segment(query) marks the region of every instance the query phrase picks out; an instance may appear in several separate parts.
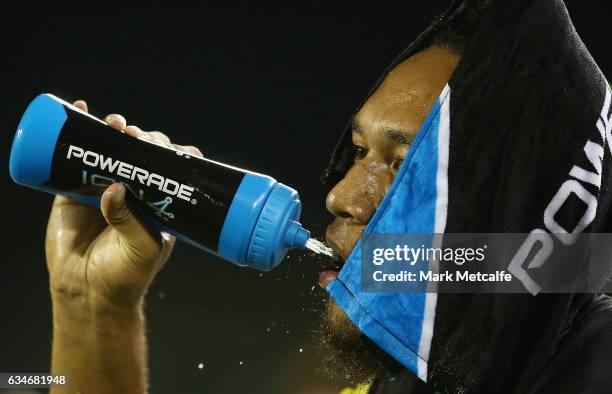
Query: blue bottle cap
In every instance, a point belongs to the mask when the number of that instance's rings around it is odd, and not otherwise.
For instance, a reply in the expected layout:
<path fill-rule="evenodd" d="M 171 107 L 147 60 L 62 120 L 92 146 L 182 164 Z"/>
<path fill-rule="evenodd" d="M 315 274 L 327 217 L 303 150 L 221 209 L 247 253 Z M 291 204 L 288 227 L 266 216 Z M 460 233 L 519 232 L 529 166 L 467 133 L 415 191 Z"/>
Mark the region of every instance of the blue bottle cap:
<path fill-rule="evenodd" d="M 277 182 L 273 187 L 259 216 L 253 232 L 247 255 L 247 265 L 262 270 L 270 270 L 279 264 L 285 256 L 289 248 L 304 248 L 310 234 L 307 230 L 303 229 L 298 222 L 301 210 L 301 203 L 297 192 L 291 188 Z"/>

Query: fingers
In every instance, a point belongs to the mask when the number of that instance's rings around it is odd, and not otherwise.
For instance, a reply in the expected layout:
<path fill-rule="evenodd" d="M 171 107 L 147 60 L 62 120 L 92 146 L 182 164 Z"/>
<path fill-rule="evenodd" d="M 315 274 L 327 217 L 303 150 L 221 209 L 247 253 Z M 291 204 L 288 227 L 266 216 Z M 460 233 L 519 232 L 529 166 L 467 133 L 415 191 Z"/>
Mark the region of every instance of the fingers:
<path fill-rule="evenodd" d="M 128 125 L 130 126 L 126 126 L 123 130 L 125 133 L 133 137 L 137 138 L 141 137 L 144 133 L 139 127 L 132 125 Z"/>
<path fill-rule="evenodd" d="M 104 120 L 108 125 L 116 129 L 121 131 L 125 129 L 127 125 L 127 121 L 126 121 L 125 117 L 119 114 L 110 114 L 105 117 Z"/>
<path fill-rule="evenodd" d="M 147 141 L 169 146 L 172 145 L 170 138 L 163 133 L 158 131 L 152 131 L 150 132 L 145 132 L 140 138 Z"/>
<path fill-rule="evenodd" d="M 125 117 L 119 114 L 109 114 L 103 119 L 107 124 L 115 129 L 122 131 L 131 136 L 169 148 L 188 153 L 193 156 L 202 158 L 203 156 L 201 151 L 196 146 L 185 146 L 172 143 L 169 137 L 165 134 L 159 131 L 143 132 L 138 126 L 132 125 L 127 125 L 127 121 Z M 86 112 L 88 111 L 87 103 L 83 100 L 76 100 L 73 105 Z"/>
<path fill-rule="evenodd" d="M 168 136 L 163 133 L 158 131 L 146 132 L 141 132 L 138 138 L 164 147 L 180 151 L 191 155 L 197 157 L 203 158 L 203 154 L 197 147 L 193 146 L 187 146 L 175 144 L 172 143 Z"/>
<path fill-rule="evenodd" d="M 137 138 L 168 148 L 180 151 L 196 157 L 203 158 L 203 154 L 197 147 L 189 145 L 190 146 L 181 145 L 177 144 L 173 144 L 169 138 L 163 133 L 154 131 L 155 132 L 144 132 Z"/>
<path fill-rule="evenodd" d="M 162 261 L 166 261 L 169 257 L 173 249 L 176 242 L 176 237 L 166 232 L 161 232 L 162 244 L 161 259 Z"/>
<path fill-rule="evenodd" d="M 109 114 L 103 119 L 107 124 L 116 129 L 125 131 L 127 124 L 126 118 L 119 114 Z M 88 112 L 88 106 L 85 100 L 77 100 L 72 104 L 76 107 L 85 112 Z M 139 130 L 136 126 L 129 126 L 135 128 Z"/>
<path fill-rule="evenodd" d="M 85 112 L 88 112 L 88 108 L 87 103 L 83 100 L 78 100 L 74 102 L 73 105 L 78 108 Z"/>
<path fill-rule="evenodd" d="M 203 158 L 203 154 L 202 153 L 197 147 L 193 146 L 186 146 L 174 144 L 175 149 L 176 149 L 183 152 L 191 154 L 193 156 Z"/>
<path fill-rule="evenodd" d="M 109 226 L 116 230 L 119 235 L 122 242 L 127 247 L 126 251 L 141 260 L 147 260 L 152 256 L 156 256 L 162 251 L 159 244 L 151 235 L 148 230 L 129 209 L 125 200 L 126 189 L 124 185 L 120 183 L 115 183 L 107 188 L 103 194 L 101 200 L 101 209 L 104 217 Z"/>

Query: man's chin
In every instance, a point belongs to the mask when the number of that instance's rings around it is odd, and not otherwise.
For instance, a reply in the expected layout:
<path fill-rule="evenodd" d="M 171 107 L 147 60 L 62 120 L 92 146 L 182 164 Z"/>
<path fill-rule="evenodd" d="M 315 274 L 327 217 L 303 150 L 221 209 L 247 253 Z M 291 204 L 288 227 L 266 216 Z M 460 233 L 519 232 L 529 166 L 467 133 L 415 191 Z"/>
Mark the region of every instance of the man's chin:
<path fill-rule="evenodd" d="M 321 371 L 335 380 L 344 380 L 349 384 L 361 383 L 390 371 L 395 371 L 402 368 L 398 363 L 358 330 L 342 310 L 328 295 L 325 309 L 323 309 L 318 326 L 317 332 L 319 347 L 319 351 L 322 360 Z"/>

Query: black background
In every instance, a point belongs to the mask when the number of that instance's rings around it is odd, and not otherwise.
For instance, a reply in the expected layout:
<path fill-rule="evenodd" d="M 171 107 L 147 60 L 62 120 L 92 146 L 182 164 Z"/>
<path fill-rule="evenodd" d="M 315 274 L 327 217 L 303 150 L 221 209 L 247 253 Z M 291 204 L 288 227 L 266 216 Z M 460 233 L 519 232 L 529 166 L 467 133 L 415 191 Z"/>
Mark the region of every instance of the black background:
<path fill-rule="evenodd" d="M 444 10 L 445 0 L 414 4 L 405 1 L 403 7 L 372 3 L 368 6 L 310 5 L 203 4 L 187 8 L 157 6 L 118 8 L 104 2 L 69 6 L 59 1 L 2 11 L 0 68 L 3 98 L 0 107 L 0 126 L 3 132 L 1 155 L 5 168 L 2 178 L 2 261 L 0 267 L 0 372 L 43 372 L 49 370 L 51 331 L 50 306 L 43 240 L 51 196 L 12 184 L 8 172 L 9 147 L 21 114 L 31 99 L 41 92 L 51 92 L 67 100 L 86 99 L 93 114 L 100 116 L 113 112 L 124 114 L 130 122 L 148 130 L 164 130 L 176 143 L 196 145 L 210 158 L 268 174 L 300 191 L 304 205 L 303 223 L 320 238 L 330 217 L 324 210 L 325 188 L 317 181 L 335 142 L 356 105 L 392 58 L 427 26 L 433 15 Z M 293 252 L 280 268 L 265 274 L 233 266 L 181 243 L 149 291 L 147 306 L 152 393 L 333 392 L 342 386 L 341 379 L 331 380 L 316 373 L 318 359 L 311 335 L 321 293 L 316 287 L 318 259 L 302 252 Z M 577 30 L 605 74 L 612 72 L 609 36 L 610 6 L 602 2 L 571 2 L 567 4 Z"/>

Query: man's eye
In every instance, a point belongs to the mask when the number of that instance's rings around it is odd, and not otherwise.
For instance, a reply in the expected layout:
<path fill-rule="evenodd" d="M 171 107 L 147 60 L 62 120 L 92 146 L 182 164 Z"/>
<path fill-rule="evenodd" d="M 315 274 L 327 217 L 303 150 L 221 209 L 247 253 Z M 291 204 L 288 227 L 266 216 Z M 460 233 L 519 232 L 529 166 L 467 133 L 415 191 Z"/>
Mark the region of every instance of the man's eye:
<path fill-rule="evenodd" d="M 366 157 L 367 153 L 367 148 L 357 145 L 354 144 L 353 146 L 355 157 L 356 160 L 360 160 Z"/>

